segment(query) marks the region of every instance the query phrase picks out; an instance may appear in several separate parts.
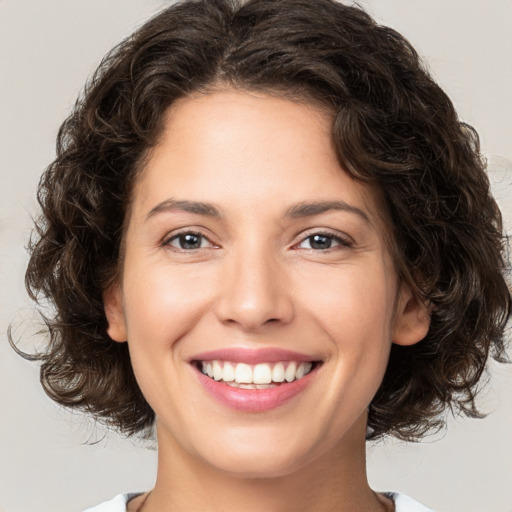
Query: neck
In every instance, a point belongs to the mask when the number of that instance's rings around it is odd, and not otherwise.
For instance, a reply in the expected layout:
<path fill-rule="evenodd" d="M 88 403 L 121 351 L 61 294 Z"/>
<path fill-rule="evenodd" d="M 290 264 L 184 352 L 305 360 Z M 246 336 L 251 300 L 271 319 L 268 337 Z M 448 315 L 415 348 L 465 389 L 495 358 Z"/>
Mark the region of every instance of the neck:
<path fill-rule="evenodd" d="M 211 512 L 234 510 L 242 512 L 287 512 L 291 510 L 303 512 L 347 512 L 355 510 L 381 511 L 385 509 L 383 498 L 377 495 L 369 488 L 366 475 L 365 452 L 365 421 L 360 421 L 344 438 L 340 445 L 310 462 L 283 475 L 269 478 L 242 476 L 225 472 L 208 464 L 182 449 L 165 428 L 158 428 L 159 458 L 157 481 L 155 487 L 144 506 L 144 512 L 183 512 L 193 510 L 207 510 Z"/>

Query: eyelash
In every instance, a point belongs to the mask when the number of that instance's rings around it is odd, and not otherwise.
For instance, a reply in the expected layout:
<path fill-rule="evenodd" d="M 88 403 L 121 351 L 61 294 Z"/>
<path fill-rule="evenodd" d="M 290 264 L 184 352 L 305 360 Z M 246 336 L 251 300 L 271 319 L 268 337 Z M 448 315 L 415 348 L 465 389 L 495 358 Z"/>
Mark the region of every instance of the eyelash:
<path fill-rule="evenodd" d="M 302 238 L 300 242 L 296 243 L 292 248 L 296 248 L 306 241 L 311 239 L 316 236 L 328 238 L 333 242 L 337 243 L 338 245 L 324 249 L 304 248 L 308 251 L 324 253 L 341 248 L 341 249 L 353 247 L 353 241 L 347 237 L 327 231 L 316 231 L 308 234 Z M 174 252 L 181 253 L 187 253 L 195 252 L 204 248 L 202 247 L 191 249 L 178 248 L 171 245 L 174 240 L 179 240 L 179 238 L 188 235 L 193 235 L 200 238 L 202 240 L 206 240 L 216 248 L 217 246 L 209 238 L 199 231 L 187 230 L 172 235 L 162 241 L 162 246 L 163 246 Z"/>
<path fill-rule="evenodd" d="M 353 246 L 352 240 L 347 237 L 344 237 L 339 234 L 335 234 L 331 232 L 327 231 L 316 231 L 308 234 L 304 237 L 302 239 L 299 243 L 293 246 L 296 247 L 304 242 L 304 241 L 309 240 L 316 236 L 328 238 L 337 243 L 338 245 L 334 247 L 329 247 L 325 249 L 315 249 L 311 248 L 306 250 L 317 252 L 329 252 L 338 248 L 349 248 Z"/>
<path fill-rule="evenodd" d="M 197 231 L 190 230 L 186 230 L 175 234 L 163 240 L 162 245 L 174 252 L 191 252 L 196 251 L 202 249 L 202 247 L 194 249 L 188 249 L 173 247 L 171 244 L 171 242 L 187 235 L 193 235 L 200 238 L 209 241 L 212 245 L 216 245 L 212 241 L 202 233 Z"/>

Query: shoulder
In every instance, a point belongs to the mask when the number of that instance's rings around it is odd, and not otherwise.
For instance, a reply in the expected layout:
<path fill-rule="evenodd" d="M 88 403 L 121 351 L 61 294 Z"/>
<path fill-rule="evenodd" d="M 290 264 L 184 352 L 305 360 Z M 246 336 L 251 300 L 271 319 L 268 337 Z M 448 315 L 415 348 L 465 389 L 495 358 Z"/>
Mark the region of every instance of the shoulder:
<path fill-rule="evenodd" d="M 395 507 L 395 512 L 434 512 L 433 510 L 423 505 L 410 497 L 403 494 L 395 493 L 384 493 L 385 496 L 390 498 L 394 501 Z"/>
<path fill-rule="evenodd" d="M 129 500 L 139 495 L 139 493 L 130 493 L 128 494 L 122 494 L 115 497 L 108 501 L 98 505 L 87 509 L 83 512 L 126 512 L 126 505 Z"/>

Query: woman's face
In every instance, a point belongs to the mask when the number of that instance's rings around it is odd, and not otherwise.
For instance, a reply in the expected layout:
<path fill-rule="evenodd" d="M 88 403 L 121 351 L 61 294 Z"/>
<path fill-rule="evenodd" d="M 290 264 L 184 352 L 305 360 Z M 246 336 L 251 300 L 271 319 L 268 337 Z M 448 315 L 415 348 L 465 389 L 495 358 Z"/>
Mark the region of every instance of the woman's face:
<path fill-rule="evenodd" d="M 398 287 L 396 274 L 385 241 L 385 218 L 371 189 L 352 179 L 339 165 L 330 139 L 332 116 L 311 106 L 265 95 L 230 91 L 223 91 L 181 99 L 170 108 L 160 142 L 152 151 L 134 191 L 134 198 L 126 235 L 125 257 L 121 283 L 104 294 L 110 337 L 121 342 L 128 340 L 134 371 L 141 390 L 157 416 L 160 450 L 168 450 L 230 473 L 257 476 L 276 476 L 290 473 L 322 457 L 350 453 L 357 438 L 364 445 L 367 407 L 379 386 L 385 370 L 392 341 L 406 345 L 423 338 L 429 323 L 407 289 Z"/>

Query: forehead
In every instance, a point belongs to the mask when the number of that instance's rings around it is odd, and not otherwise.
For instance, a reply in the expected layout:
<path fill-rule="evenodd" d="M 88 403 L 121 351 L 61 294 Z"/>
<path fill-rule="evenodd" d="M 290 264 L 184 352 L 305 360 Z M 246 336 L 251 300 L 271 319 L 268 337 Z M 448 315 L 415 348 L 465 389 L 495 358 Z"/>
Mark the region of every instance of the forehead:
<path fill-rule="evenodd" d="M 198 94 L 178 100 L 167 111 L 158 143 L 149 153 L 135 189 L 134 199 L 135 207 L 148 207 L 171 197 L 181 199 L 219 203 L 226 209 L 242 204 L 245 208 L 286 209 L 286 205 L 314 198 L 321 200 L 344 200 L 368 211 L 370 217 L 382 220 L 379 194 L 369 186 L 353 179 L 339 164 L 332 139 L 333 114 L 324 107 L 265 94 L 243 91 L 223 90 L 205 94 Z"/>

